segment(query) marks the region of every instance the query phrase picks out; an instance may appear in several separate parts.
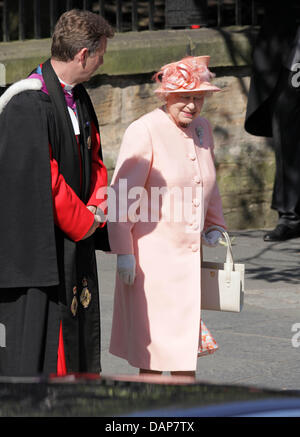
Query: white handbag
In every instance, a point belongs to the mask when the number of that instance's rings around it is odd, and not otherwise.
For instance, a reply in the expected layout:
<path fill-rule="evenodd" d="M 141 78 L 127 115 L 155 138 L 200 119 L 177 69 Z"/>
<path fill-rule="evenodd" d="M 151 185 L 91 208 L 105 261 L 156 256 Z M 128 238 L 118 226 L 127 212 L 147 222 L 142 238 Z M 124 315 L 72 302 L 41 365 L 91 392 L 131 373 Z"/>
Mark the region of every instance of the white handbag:
<path fill-rule="evenodd" d="M 228 233 L 222 228 L 217 226 L 213 226 L 209 229 L 215 229 L 221 232 L 225 238 L 227 245 L 227 251 L 225 263 L 210 262 L 201 260 L 201 309 L 208 310 L 221 311 L 240 312 L 243 306 L 244 292 L 244 286 L 245 264 L 235 264 L 233 261 L 232 247 Z M 201 259 L 202 257 L 202 250 L 201 252 Z"/>

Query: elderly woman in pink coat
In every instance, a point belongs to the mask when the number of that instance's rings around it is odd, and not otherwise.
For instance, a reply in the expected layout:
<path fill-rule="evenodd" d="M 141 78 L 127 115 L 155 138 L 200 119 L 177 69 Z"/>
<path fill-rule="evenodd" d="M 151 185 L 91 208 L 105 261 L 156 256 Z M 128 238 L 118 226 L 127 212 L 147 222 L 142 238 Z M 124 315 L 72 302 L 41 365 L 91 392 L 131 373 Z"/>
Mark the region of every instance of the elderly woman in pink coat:
<path fill-rule="evenodd" d="M 218 190 L 214 163 L 212 130 L 209 121 L 199 115 L 206 95 L 221 90 L 211 83 L 212 73 L 208 70 L 209 56 L 189 57 L 162 67 L 155 77 L 159 85 L 156 93 L 163 99 L 163 105 L 133 122 L 127 129 L 124 135 L 111 185 L 118 212 L 107 222 L 112 253 L 117 253 L 117 268 L 110 353 L 127 360 L 129 364 L 140 369 L 140 374 L 170 371 L 172 375 L 195 376 L 197 357 L 217 350 L 217 345 L 201 318 L 201 244 L 215 246 L 222 235 L 218 231 L 209 229 L 214 225 L 225 227 L 220 196 Z"/>

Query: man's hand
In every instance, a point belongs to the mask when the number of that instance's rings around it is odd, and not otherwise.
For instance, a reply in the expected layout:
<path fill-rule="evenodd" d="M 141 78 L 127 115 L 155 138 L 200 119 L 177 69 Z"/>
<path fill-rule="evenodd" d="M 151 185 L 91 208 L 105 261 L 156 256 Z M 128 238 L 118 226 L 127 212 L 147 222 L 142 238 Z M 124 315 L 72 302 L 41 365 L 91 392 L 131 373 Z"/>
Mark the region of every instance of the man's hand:
<path fill-rule="evenodd" d="M 89 230 L 86 234 L 82 239 L 83 240 L 88 238 L 93 235 L 93 234 L 102 222 L 101 223 L 101 219 L 98 215 L 94 215 L 94 222 Z M 86 207 L 89 209 L 92 207 Z"/>
<path fill-rule="evenodd" d="M 97 209 L 97 207 L 92 205 L 88 206 L 87 205 L 87 209 L 89 209 L 95 216 Z"/>

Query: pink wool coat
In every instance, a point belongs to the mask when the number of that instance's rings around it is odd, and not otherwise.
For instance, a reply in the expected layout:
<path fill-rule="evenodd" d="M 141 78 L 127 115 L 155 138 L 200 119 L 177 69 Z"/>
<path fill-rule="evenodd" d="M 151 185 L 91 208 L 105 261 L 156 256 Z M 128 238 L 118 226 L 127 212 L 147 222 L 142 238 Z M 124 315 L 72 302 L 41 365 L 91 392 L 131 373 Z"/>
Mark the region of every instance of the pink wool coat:
<path fill-rule="evenodd" d="M 197 117 L 186 130 L 179 128 L 162 109 L 158 108 L 133 122 L 125 132 L 111 185 L 115 191 L 117 205 L 128 195 L 127 204 L 117 218 L 108 222 L 109 235 L 112 252 L 119 254 L 134 254 L 137 262 L 135 283 L 131 286 L 125 285 L 116 274 L 116 281 L 110 352 L 126 360 L 133 366 L 146 369 L 166 371 L 196 370 L 201 314 L 200 251 L 202 230 L 213 224 L 225 227 L 220 196 L 216 182 L 216 173 L 213 158 L 213 140 L 210 124 L 204 117 Z M 126 181 L 127 193 L 120 185 L 121 180 Z M 157 189 L 171 194 L 157 196 Z M 140 191 L 134 187 L 142 187 Z"/>

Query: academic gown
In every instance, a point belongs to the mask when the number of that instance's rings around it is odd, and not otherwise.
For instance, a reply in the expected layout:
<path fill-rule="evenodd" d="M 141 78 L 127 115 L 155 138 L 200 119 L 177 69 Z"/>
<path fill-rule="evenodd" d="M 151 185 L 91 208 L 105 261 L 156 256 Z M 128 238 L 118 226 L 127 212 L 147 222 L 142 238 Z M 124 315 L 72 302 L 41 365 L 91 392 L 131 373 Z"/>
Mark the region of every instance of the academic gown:
<path fill-rule="evenodd" d="M 291 1 L 289 7 L 280 2 L 266 2 L 265 7 L 264 21 L 256 40 L 252 56 L 252 72 L 245 121 L 245 127 L 246 131 L 254 135 L 261 136 L 272 137 L 273 133 L 272 129 L 273 97 L 281 75 L 283 68 L 290 71 L 295 63 L 300 61 L 300 38 L 297 37 L 300 15 L 300 9 L 296 6 L 298 2 Z"/>
<path fill-rule="evenodd" d="M 279 212 L 279 223 L 295 225 L 300 224 L 300 193 L 298 188 L 300 184 L 300 129 L 299 125 L 300 97 L 299 78 L 297 86 L 292 82 L 296 79 L 296 74 L 299 70 L 300 54 L 300 12 L 299 1 L 292 1 L 287 5 L 282 2 L 265 2 L 265 18 L 256 42 L 253 53 L 253 68 L 250 85 L 245 122 L 245 130 L 252 135 L 271 137 L 276 159 L 276 170 L 271 207 Z"/>
<path fill-rule="evenodd" d="M 28 375 L 73 372 L 100 372 L 100 329 L 99 296 L 95 249 L 107 246 L 108 242 L 105 226 L 88 239 L 81 240 L 93 223 L 93 215 L 85 206 L 101 204 L 102 199 L 97 198 L 98 189 L 106 186 L 107 180 L 106 169 L 101 158 L 100 137 L 96 118 L 88 98 L 81 88 L 77 102 L 85 101 L 81 134 L 78 141 L 64 150 L 60 143 L 61 128 L 57 121 L 52 97 L 39 90 L 23 91 L 12 97 L 3 109 L 0 118 L 0 197 L 5 207 L 0 219 L 1 244 L 0 251 L 1 270 L 0 275 L 0 322 L 5 328 L 5 347 L 0 348 L 0 375 Z"/>

